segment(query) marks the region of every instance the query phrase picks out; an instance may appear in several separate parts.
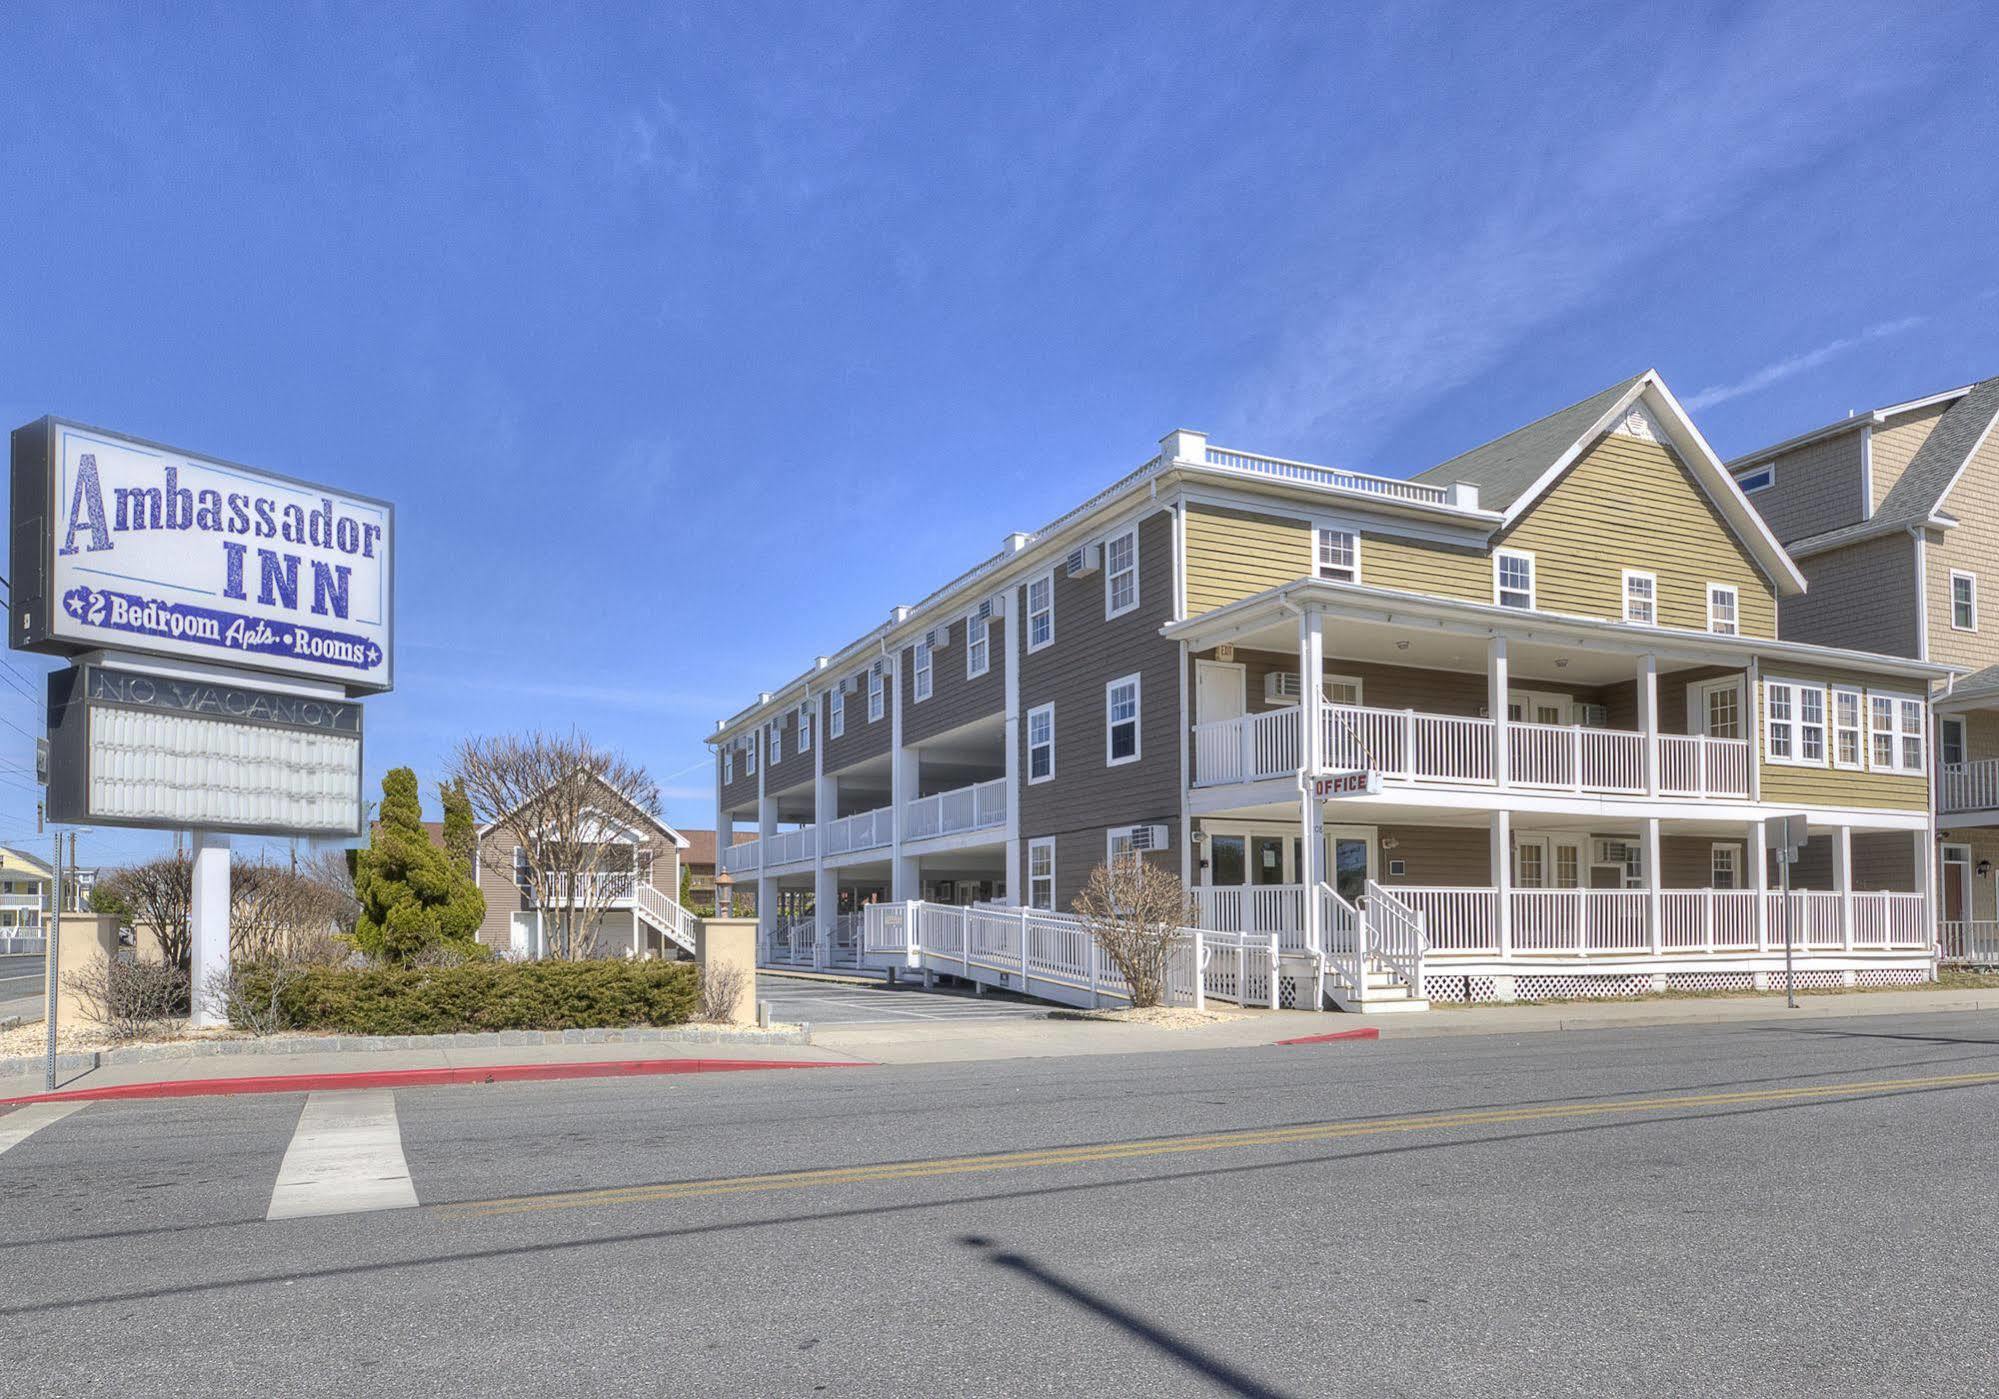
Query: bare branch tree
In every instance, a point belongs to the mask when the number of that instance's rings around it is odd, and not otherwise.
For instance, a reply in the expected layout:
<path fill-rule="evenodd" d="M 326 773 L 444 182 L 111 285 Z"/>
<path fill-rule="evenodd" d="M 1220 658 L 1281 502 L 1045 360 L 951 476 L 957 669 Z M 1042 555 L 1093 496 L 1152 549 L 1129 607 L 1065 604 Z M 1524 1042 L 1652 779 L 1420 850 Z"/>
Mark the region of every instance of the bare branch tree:
<path fill-rule="evenodd" d="M 93 896 L 94 905 L 118 909 L 138 935 L 149 931 L 158 942 L 164 964 L 185 970 L 190 966 L 192 889 L 191 862 L 185 855 L 175 854 L 111 871 L 99 881 Z"/>
<path fill-rule="evenodd" d="M 574 732 L 566 736 L 539 732 L 465 740 L 455 753 L 450 780 L 462 785 L 480 825 L 501 828 L 521 851 L 526 892 L 536 908 L 554 916 L 548 950 L 559 958 L 579 958 L 591 955 L 597 926 L 610 906 L 632 896 L 644 834 L 633 830 L 659 814 L 659 789 L 644 768 Z"/>
<path fill-rule="evenodd" d="M 232 865 L 230 926 L 232 958 L 242 964 L 280 960 L 324 961 L 327 946 L 338 933 L 344 897 L 338 888 L 322 882 L 307 869 L 295 872 L 282 866 L 238 861 Z"/>
<path fill-rule="evenodd" d="M 1137 857 L 1095 867 L 1072 906 L 1106 957 L 1127 982 L 1133 1008 L 1158 1006 L 1165 997 L 1169 951 L 1183 928 L 1195 926 L 1198 913 L 1176 874 Z"/>

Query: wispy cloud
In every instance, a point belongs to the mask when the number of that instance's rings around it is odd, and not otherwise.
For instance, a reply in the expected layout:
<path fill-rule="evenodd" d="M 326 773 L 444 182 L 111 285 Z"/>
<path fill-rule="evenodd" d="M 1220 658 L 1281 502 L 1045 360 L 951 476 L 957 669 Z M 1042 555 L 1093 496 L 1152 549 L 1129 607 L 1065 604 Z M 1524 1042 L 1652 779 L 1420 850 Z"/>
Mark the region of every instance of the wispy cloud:
<path fill-rule="evenodd" d="M 1732 383 L 1705 388 L 1691 395 L 1684 404 L 1689 410 L 1698 410 L 1757 392 L 1783 380 L 1810 370 L 1847 351 L 1867 343 L 1906 332 L 1924 324 L 1927 317 L 1911 316 L 1870 326 L 1856 334 L 1837 338 L 1804 352 L 1775 361 Z"/>

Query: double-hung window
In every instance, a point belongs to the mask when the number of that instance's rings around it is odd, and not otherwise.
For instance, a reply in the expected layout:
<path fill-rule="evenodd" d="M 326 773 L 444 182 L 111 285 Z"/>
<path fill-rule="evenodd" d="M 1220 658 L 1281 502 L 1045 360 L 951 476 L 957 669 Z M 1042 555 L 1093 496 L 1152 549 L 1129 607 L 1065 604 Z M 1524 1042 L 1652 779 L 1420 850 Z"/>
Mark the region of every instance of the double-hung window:
<path fill-rule="evenodd" d="M 1138 760 L 1140 753 L 1139 728 L 1140 696 L 1140 677 L 1135 674 L 1110 682 L 1106 687 L 1107 765 L 1120 765 Z"/>
<path fill-rule="evenodd" d="M 1924 770 L 1923 704 L 1920 700 L 1898 696 L 1870 694 L 1873 766 L 1878 770 L 1917 774 Z"/>
<path fill-rule="evenodd" d="M 1649 626 L 1657 623 L 1656 593 L 1657 589 L 1656 576 L 1650 572 L 1623 570 L 1623 592 L 1624 621 Z"/>
<path fill-rule="evenodd" d="M 781 763 L 783 756 L 783 728 L 781 720 L 771 721 L 768 727 L 769 743 L 769 759 L 772 764 Z"/>
<path fill-rule="evenodd" d="M 802 755 L 810 751 L 812 743 L 812 732 L 811 709 L 809 702 L 800 706 L 797 715 L 797 752 Z"/>
<path fill-rule="evenodd" d="M 724 785 L 734 782 L 734 749 L 732 745 L 724 748 L 722 754 L 722 772 Z"/>
<path fill-rule="evenodd" d="M 1711 847 L 1710 888 L 1718 890 L 1734 890 L 1740 888 L 1740 870 L 1741 848 L 1730 843 L 1713 843 Z"/>
<path fill-rule="evenodd" d="M 1797 728 L 1797 685 L 1790 682 L 1771 680 L 1765 684 L 1765 704 L 1766 754 L 1772 763 L 1799 763 Z"/>
<path fill-rule="evenodd" d="M 1030 784 L 1051 780 L 1055 772 L 1055 758 L 1053 721 L 1054 705 L 1041 705 L 1030 710 L 1027 717 L 1028 775 Z"/>
<path fill-rule="evenodd" d="M 885 711 L 885 686 L 886 678 L 884 670 L 878 664 L 871 667 L 868 673 L 868 719 L 870 723 L 881 720 Z"/>
<path fill-rule="evenodd" d="M 844 736 L 846 699 L 844 690 L 836 689 L 827 696 L 829 706 L 827 723 L 829 740 L 838 739 Z"/>
<path fill-rule="evenodd" d="M 1516 550 L 1500 550 L 1494 554 L 1494 573 L 1495 601 L 1498 606 L 1528 610 L 1535 608 L 1534 555 Z"/>
<path fill-rule="evenodd" d="M 1026 649 L 1030 652 L 1036 651 L 1052 643 L 1054 638 L 1053 617 L 1053 572 L 1030 582 L 1027 587 L 1027 628 Z"/>
<path fill-rule="evenodd" d="M 1711 583 L 1707 585 L 1708 607 L 1708 629 L 1711 633 L 1723 635 L 1735 635 L 1739 633 L 1739 600 L 1738 589 L 1733 585 Z"/>
<path fill-rule="evenodd" d="M 1114 868 L 1121 863 L 1138 863 L 1141 857 L 1134 844 L 1132 826 L 1107 829 L 1107 864 Z"/>
<path fill-rule="evenodd" d="M 1942 718 L 1938 725 L 1939 747 L 1939 762 L 1945 766 L 1961 765 L 1965 760 L 1965 721 L 1960 718 Z"/>
<path fill-rule="evenodd" d="M 1110 539 L 1106 545 L 1106 618 L 1116 617 L 1137 608 L 1139 600 L 1137 561 L 1137 532 L 1135 527 Z"/>
<path fill-rule="evenodd" d="M 745 776 L 754 776 L 757 771 L 760 745 L 758 734 L 753 733 L 749 735 L 745 751 Z"/>
<path fill-rule="evenodd" d="M 913 702 L 920 702 L 930 698 L 934 681 L 931 646 L 926 638 L 918 642 L 915 647 L 913 697 Z"/>
<path fill-rule="evenodd" d="M 990 623 L 980 623 L 975 616 L 966 619 L 966 668 L 967 680 L 988 674 L 990 662 Z"/>
<path fill-rule="evenodd" d="M 1317 550 L 1316 561 L 1317 575 L 1320 579 L 1352 583 L 1358 582 L 1358 543 L 1356 534 L 1350 530 L 1322 527 L 1317 530 Z"/>
<path fill-rule="evenodd" d="M 1976 575 L 1969 572 L 1954 570 L 1950 572 L 1951 614 L 1952 629 L 1975 632 L 1978 628 L 1977 614 Z"/>
<path fill-rule="evenodd" d="M 1858 689 L 1834 688 L 1831 693 L 1833 732 L 1832 758 L 1835 766 L 1856 769 L 1864 766 L 1865 756 L 1863 727 L 1864 697 Z"/>
<path fill-rule="evenodd" d="M 1826 756 L 1826 729 L 1825 690 L 1816 686 L 1799 686 L 1798 692 L 1799 761 L 1822 766 Z"/>
<path fill-rule="evenodd" d="M 1055 869 L 1055 852 L 1053 839 L 1030 840 L 1028 847 L 1028 905 L 1033 908 L 1052 911 L 1054 907 Z"/>

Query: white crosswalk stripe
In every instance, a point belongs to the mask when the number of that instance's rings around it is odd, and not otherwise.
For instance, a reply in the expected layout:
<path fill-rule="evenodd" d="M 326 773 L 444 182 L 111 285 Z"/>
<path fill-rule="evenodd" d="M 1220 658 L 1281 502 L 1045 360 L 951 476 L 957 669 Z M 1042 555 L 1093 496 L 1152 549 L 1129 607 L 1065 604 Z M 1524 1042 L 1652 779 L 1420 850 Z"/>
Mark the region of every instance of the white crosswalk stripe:
<path fill-rule="evenodd" d="M 0 1118 L 0 1153 L 4 1153 L 41 1129 L 63 1119 L 88 1105 L 84 1102 L 44 1103 L 26 1105 Z"/>
<path fill-rule="evenodd" d="M 414 1207 L 418 1203 L 403 1151 L 393 1091 L 389 1090 L 359 1090 L 309 1093 L 271 1195 L 267 1220 Z"/>

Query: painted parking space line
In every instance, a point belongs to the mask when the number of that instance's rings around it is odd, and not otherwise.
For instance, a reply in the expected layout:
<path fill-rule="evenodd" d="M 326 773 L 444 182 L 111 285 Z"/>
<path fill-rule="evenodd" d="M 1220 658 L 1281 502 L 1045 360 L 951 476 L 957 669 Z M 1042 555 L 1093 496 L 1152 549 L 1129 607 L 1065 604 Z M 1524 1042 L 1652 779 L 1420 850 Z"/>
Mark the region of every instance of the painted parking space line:
<path fill-rule="evenodd" d="M 27 1105 L 0 1117 L 0 1153 L 4 1153 L 43 1128 L 61 1120 L 84 1107 L 85 1103 L 48 1103 Z"/>
<path fill-rule="evenodd" d="M 308 1095 L 276 1180 L 266 1218 L 270 1220 L 415 1207 L 418 1202 L 403 1151 L 393 1090 L 316 1091 Z"/>

